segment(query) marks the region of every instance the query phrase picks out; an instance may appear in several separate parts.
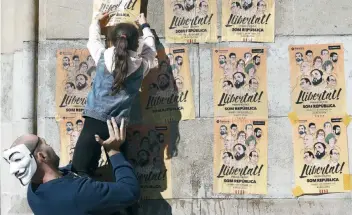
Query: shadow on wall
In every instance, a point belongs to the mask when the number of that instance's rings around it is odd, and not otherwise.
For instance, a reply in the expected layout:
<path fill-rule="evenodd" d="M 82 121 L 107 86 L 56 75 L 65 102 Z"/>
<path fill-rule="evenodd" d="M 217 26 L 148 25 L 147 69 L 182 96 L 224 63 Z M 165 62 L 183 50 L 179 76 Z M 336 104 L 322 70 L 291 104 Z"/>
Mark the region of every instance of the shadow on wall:
<path fill-rule="evenodd" d="M 166 51 L 164 46 L 160 41 L 154 30 L 152 30 L 156 40 L 157 49 L 158 53 L 155 62 L 156 67 L 152 69 L 144 79 L 141 89 L 132 106 L 130 124 L 127 130 L 127 144 L 124 149 L 124 153 L 134 167 L 142 189 L 142 196 L 147 197 L 126 210 L 117 214 L 124 215 L 124 214 L 133 215 L 172 215 L 172 209 L 169 203 L 163 197 L 162 193 L 172 199 L 172 183 L 171 179 L 172 173 L 167 175 L 171 170 L 171 159 L 178 155 L 178 146 L 180 138 L 179 129 L 179 123 L 181 116 L 177 103 L 173 103 L 162 107 L 174 110 L 171 115 L 169 112 L 158 112 L 151 117 L 145 118 L 145 111 L 151 98 L 158 99 L 168 98 L 172 95 L 178 95 L 178 90 L 173 72 L 175 68 L 174 62 L 175 62 L 174 56 L 170 55 Z M 100 168 L 97 172 L 102 178 L 97 180 L 113 180 L 111 173 L 111 165 Z M 147 14 L 147 10 L 148 0 L 142 0 L 141 5 L 141 12 Z M 166 126 L 169 130 L 165 132 L 162 128 Z M 164 136 L 168 136 L 170 141 L 164 140 Z M 169 122 L 168 124 L 160 123 L 161 122 Z M 158 121 L 157 124 L 152 122 Z"/>

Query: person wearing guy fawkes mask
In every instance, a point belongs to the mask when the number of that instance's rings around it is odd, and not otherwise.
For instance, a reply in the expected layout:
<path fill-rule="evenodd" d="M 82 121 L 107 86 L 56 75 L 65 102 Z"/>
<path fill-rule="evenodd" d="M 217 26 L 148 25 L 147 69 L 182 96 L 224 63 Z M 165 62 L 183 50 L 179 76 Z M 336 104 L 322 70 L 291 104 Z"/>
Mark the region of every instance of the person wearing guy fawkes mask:
<path fill-rule="evenodd" d="M 112 173 L 115 177 L 115 181 L 109 182 L 105 182 L 97 181 L 87 176 L 80 176 L 71 171 L 71 167 L 67 166 L 63 168 L 59 168 L 60 159 L 52 148 L 44 139 L 32 134 L 25 134 L 16 139 L 9 149 L 6 149 L 3 153 L 3 157 L 9 164 L 10 174 L 15 176 L 20 182 L 22 186 L 27 186 L 27 197 L 28 203 L 33 213 L 37 215 L 83 215 L 87 214 L 94 215 L 108 214 L 111 215 L 130 206 L 139 200 L 140 194 L 140 188 L 138 180 L 131 166 L 120 151 L 120 147 L 125 140 L 126 134 L 125 128 L 120 130 L 115 121 L 107 123 L 110 128 L 108 139 L 103 142 L 98 135 L 95 140 L 106 147 L 112 169 Z"/>

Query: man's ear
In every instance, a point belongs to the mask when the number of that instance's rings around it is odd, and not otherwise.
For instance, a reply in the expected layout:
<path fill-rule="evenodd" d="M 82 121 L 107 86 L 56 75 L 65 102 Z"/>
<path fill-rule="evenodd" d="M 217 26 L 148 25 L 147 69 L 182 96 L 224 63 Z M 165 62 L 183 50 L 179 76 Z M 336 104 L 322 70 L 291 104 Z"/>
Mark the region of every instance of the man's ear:
<path fill-rule="evenodd" d="M 47 158 L 47 155 L 42 151 L 36 153 L 36 158 L 39 163 L 43 163 L 46 162 Z"/>

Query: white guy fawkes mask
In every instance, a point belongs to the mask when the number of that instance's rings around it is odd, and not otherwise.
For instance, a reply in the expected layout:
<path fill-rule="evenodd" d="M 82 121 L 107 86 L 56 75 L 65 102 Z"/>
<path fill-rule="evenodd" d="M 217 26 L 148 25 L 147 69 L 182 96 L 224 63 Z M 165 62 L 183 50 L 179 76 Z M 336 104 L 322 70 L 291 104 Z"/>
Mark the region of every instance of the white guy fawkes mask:
<path fill-rule="evenodd" d="M 10 174 L 14 175 L 17 179 L 18 178 L 23 186 L 27 185 L 31 180 L 37 169 L 37 164 L 34 155 L 30 151 L 24 144 L 21 144 L 4 151 L 4 155 L 3 156 L 6 161 L 10 164 Z M 39 143 L 37 143 L 36 148 L 38 144 Z"/>

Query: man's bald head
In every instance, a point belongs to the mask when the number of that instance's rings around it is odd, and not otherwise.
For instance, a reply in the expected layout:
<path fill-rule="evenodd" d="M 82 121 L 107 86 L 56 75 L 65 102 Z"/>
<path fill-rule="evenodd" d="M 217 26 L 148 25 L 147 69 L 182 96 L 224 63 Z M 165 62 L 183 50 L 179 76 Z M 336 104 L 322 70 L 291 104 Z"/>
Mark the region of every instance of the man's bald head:
<path fill-rule="evenodd" d="M 40 148 L 41 142 L 40 138 L 37 136 L 33 134 L 26 134 L 17 138 L 11 146 L 11 148 L 21 144 L 24 144 L 33 154 L 34 152 L 35 149 Z"/>

